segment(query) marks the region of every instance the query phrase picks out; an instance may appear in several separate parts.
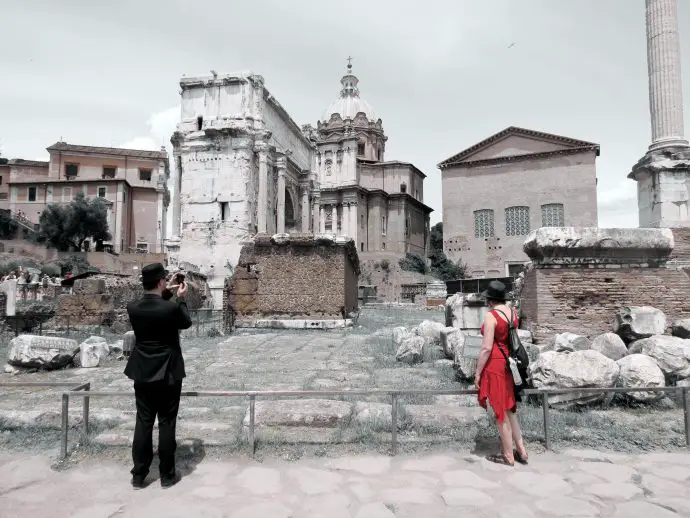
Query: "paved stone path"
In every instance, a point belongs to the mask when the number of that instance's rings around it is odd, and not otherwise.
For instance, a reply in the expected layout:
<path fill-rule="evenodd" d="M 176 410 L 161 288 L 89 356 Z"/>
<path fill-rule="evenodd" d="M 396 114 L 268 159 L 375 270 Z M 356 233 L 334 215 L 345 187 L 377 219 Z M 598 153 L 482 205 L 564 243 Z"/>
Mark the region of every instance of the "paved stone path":
<path fill-rule="evenodd" d="M 126 466 L 100 461 L 85 462 L 62 472 L 51 471 L 49 458 L 0 454 L 0 516 L 7 518 L 94 518 L 127 517 L 307 518 L 478 517 L 515 518 L 550 517 L 674 518 L 690 516 L 690 454 L 685 452 L 638 455 L 611 454 L 589 451 L 567 451 L 560 454 L 546 453 L 533 456 L 529 465 L 512 468 L 496 465 L 472 454 L 438 453 L 416 458 L 382 456 L 305 459 L 295 462 L 271 460 L 260 463 L 244 459 L 230 459 L 226 461 L 203 460 L 174 488 L 162 490 L 157 482 L 142 491 L 131 490 Z"/>

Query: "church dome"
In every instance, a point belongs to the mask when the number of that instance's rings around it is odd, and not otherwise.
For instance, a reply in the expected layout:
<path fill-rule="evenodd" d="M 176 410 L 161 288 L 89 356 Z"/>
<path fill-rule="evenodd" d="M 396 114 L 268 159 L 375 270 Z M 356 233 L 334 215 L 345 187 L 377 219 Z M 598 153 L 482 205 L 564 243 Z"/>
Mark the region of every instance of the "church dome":
<path fill-rule="evenodd" d="M 358 113 L 363 113 L 370 122 L 375 122 L 377 118 L 371 106 L 364 100 L 360 96 L 358 85 L 359 81 L 357 77 L 352 74 L 352 66 L 350 62 L 346 75 L 341 80 L 342 87 L 339 98 L 332 103 L 324 113 L 321 120 L 324 122 L 328 122 L 333 114 L 339 114 L 342 119 L 354 119 Z"/>

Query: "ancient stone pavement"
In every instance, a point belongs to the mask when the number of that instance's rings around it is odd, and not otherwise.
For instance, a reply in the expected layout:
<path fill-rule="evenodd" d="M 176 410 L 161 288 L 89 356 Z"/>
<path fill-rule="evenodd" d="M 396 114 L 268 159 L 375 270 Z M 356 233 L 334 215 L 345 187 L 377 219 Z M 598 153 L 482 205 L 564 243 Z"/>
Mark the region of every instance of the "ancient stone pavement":
<path fill-rule="evenodd" d="M 303 459 L 296 462 L 270 460 L 260 463 L 245 459 L 203 460 L 175 487 L 163 491 L 157 481 L 143 490 L 135 491 L 130 487 L 126 465 L 100 460 L 83 462 L 64 471 L 52 471 L 48 456 L 0 455 L 0 516 L 7 518 L 75 518 L 142 517 L 313 518 L 474 517 L 520 518 L 545 517 L 675 518 L 690 515 L 690 454 L 685 452 L 638 455 L 608 454 L 590 451 L 535 454 L 529 465 L 512 468 L 496 465 L 471 454 L 437 453 L 415 458 L 406 457 L 364 456 Z"/>

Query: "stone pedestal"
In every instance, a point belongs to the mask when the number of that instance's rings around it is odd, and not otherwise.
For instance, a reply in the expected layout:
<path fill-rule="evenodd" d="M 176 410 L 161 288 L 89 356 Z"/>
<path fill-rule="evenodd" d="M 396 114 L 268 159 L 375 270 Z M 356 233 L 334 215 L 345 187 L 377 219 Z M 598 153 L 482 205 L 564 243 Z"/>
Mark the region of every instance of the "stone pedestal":
<path fill-rule="evenodd" d="M 527 271 L 521 293 L 520 307 L 522 314 L 522 326 L 532 332 L 536 343 L 547 343 L 557 334 L 569 332 L 593 338 L 604 333 L 613 331 L 613 318 L 620 309 L 632 306 L 650 306 L 663 311 L 671 322 L 690 313 L 690 301 L 687 295 L 690 290 L 690 278 L 681 270 L 666 267 L 674 247 L 674 238 L 670 229 L 540 228 L 531 234 L 525 242 L 524 251 L 532 261 L 532 268 Z"/>

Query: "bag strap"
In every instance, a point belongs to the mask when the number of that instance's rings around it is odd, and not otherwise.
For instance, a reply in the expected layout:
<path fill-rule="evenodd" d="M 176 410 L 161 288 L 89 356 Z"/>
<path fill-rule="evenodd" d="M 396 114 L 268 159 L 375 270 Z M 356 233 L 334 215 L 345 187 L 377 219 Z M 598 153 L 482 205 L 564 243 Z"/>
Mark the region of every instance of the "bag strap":
<path fill-rule="evenodd" d="M 497 309 L 493 310 L 499 313 L 500 313 L 505 317 L 508 324 L 511 331 L 515 329 L 513 318 L 513 311 L 511 307 L 510 312 L 510 318 L 504 313 L 500 310 Z"/>

